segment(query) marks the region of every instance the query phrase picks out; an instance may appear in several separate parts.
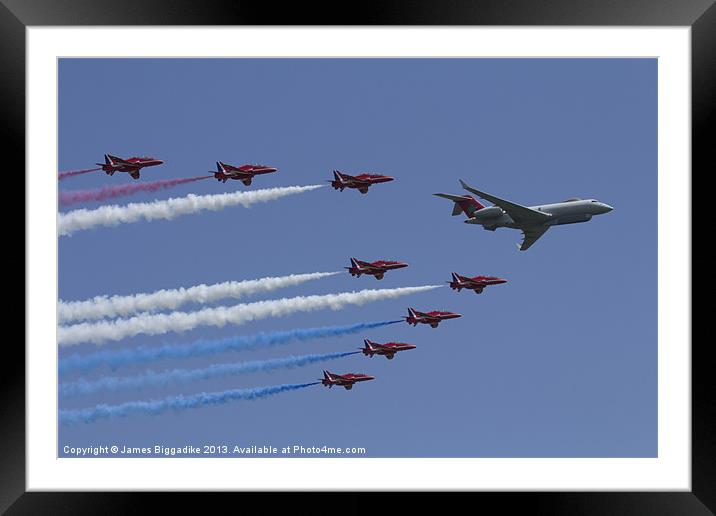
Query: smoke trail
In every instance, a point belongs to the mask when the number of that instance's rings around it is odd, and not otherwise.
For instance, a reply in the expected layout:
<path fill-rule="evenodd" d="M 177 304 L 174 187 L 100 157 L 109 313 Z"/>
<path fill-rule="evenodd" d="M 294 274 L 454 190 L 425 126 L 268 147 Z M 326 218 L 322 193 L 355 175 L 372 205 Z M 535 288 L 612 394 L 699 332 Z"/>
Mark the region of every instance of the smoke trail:
<path fill-rule="evenodd" d="M 114 226 L 124 223 L 132 223 L 142 220 L 151 221 L 161 219 L 170 220 L 182 215 L 194 213 L 204 210 L 218 211 L 227 207 L 238 205 L 246 207 L 256 203 L 275 200 L 286 196 L 316 190 L 324 185 L 308 185 L 273 188 L 251 191 L 198 196 L 192 193 L 184 197 L 144 203 L 131 203 L 125 206 L 113 205 L 103 206 L 92 210 L 81 209 L 59 214 L 58 229 L 60 235 L 69 235 L 76 231 L 84 230 L 99 226 Z"/>
<path fill-rule="evenodd" d="M 283 357 L 282 358 L 223 364 L 214 364 L 204 368 L 196 369 L 176 369 L 159 372 L 150 370 L 140 375 L 128 377 L 106 377 L 93 381 L 88 381 L 84 379 L 59 384 L 59 393 L 61 397 L 68 397 L 93 394 L 100 391 L 108 391 L 115 392 L 122 389 L 138 389 L 150 387 L 165 387 L 172 383 L 186 383 L 194 381 L 228 377 L 255 372 L 266 372 L 278 369 L 287 369 L 305 366 L 318 362 L 333 360 L 360 353 L 360 351 Z"/>
<path fill-rule="evenodd" d="M 140 334 L 152 335 L 187 331 L 200 326 L 215 326 L 222 327 L 227 324 L 241 325 L 251 321 L 328 308 L 338 310 L 348 305 L 362 305 L 366 303 L 427 291 L 441 287 L 441 285 L 426 285 L 424 286 L 395 288 L 391 289 L 371 289 L 335 294 L 304 296 L 254 302 L 226 307 L 207 308 L 194 312 L 173 312 L 166 314 L 142 314 L 126 319 L 78 324 L 58 327 L 58 344 L 63 346 L 86 342 L 101 343 L 108 340 L 118 340 Z"/>
<path fill-rule="evenodd" d="M 338 274 L 340 272 L 316 272 L 314 273 L 296 274 L 280 277 L 266 277 L 255 280 L 231 281 L 210 285 L 203 284 L 187 288 L 165 289 L 149 293 L 142 293 L 125 296 L 98 296 L 84 301 L 60 302 L 58 308 L 59 321 L 88 320 L 125 316 L 139 312 L 151 312 L 167 309 L 175 309 L 187 302 L 209 303 L 226 298 L 238 299 L 245 295 L 263 292 L 269 292 L 280 288 L 298 285 L 305 282 Z"/>
<path fill-rule="evenodd" d="M 195 182 L 212 177 L 204 175 L 195 177 L 154 181 L 138 183 L 131 183 L 120 185 L 107 186 L 100 189 L 69 191 L 59 191 L 59 204 L 65 206 L 82 202 L 95 201 L 99 201 L 127 196 L 142 192 L 154 192 L 159 190 L 168 189 L 178 185 Z"/>
<path fill-rule="evenodd" d="M 235 400 L 254 400 L 284 392 L 296 390 L 321 383 L 319 382 L 298 384 L 288 384 L 273 386 L 208 393 L 201 393 L 189 396 L 178 395 L 159 400 L 133 401 L 115 405 L 101 404 L 91 408 L 71 410 L 59 410 L 58 418 L 61 424 L 73 424 L 81 422 L 90 423 L 103 419 L 122 417 L 134 414 L 147 414 L 156 415 L 170 410 L 179 411 L 208 406 L 224 404 Z"/>
<path fill-rule="evenodd" d="M 360 323 L 347 326 L 340 326 L 308 328 L 276 332 L 264 333 L 213 340 L 199 340 L 189 345 L 171 344 L 150 348 L 143 347 L 109 351 L 100 351 L 84 355 L 76 354 L 59 360 L 59 373 L 64 374 L 78 370 L 85 372 L 105 364 L 114 369 L 124 365 L 156 361 L 164 359 L 179 359 L 214 355 L 226 352 L 235 352 L 273 346 L 284 345 L 294 341 L 309 341 L 315 339 L 333 337 L 358 333 L 366 330 L 402 322 L 401 320 L 367 323 Z"/>
<path fill-rule="evenodd" d="M 66 178 L 91 172 L 100 170 L 100 168 L 94 168 L 90 169 L 86 169 L 67 171 L 63 171 L 59 172 L 58 176 L 58 180 L 62 180 Z"/>

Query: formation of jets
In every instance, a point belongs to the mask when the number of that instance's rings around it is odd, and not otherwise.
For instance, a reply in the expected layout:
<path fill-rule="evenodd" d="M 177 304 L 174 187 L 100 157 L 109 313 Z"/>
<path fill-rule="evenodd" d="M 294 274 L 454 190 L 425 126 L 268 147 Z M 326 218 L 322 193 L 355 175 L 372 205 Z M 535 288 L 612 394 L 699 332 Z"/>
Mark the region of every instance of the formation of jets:
<path fill-rule="evenodd" d="M 220 161 L 216 161 L 216 170 L 208 171 L 220 182 L 225 183 L 229 179 L 241 181 L 245 186 L 250 186 L 255 176 L 276 172 L 277 168 L 268 165 L 258 164 L 247 164 L 236 166 Z M 141 168 L 162 165 L 165 161 L 152 157 L 137 157 L 123 158 L 109 154 L 104 154 L 105 163 L 95 163 L 110 176 L 117 172 L 126 172 L 134 179 L 139 179 Z M 334 179 L 328 181 L 334 189 L 342 191 L 347 188 L 355 189 L 364 194 L 368 193 L 369 187 L 375 184 L 393 181 L 394 177 L 378 174 L 362 173 L 354 176 L 335 170 L 333 170 Z"/>
<path fill-rule="evenodd" d="M 407 263 L 395 261 L 388 261 L 382 260 L 371 262 L 367 262 L 351 258 L 351 267 L 345 267 L 353 277 L 359 277 L 363 274 L 374 276 L 377 280 L 383 279 L 385 272 L 401 268 L 408 267 Z"/>
<path fill-rule="evenodd" d="M 434 194 L 454 202 L 452 216 L 464 214 L 466 218 L 465 223 L 481 225 L 485 229 L 491 231 L 504 227 L 523 231 L 523 242 L 517 246 L 522 251 L 527 250 L 552 226 L 587 222 L 594 216 L 610 212 L 614 208 L 598 200 L 573 198 L 557 203 L 529 206 L 522 205 L 473 188 L 461 180 L 462 187 L 469 192 L 494 204 L 487 207 L 470 195 Z M 451 281 L 447 282 L 450 288 L 459 292 L 463 289 L 471 290 L 480 295 L 486 287 L 506 283 L 507 279 L 481 275 L 470 277 L 453 272 Z M 359 277 L 363 274 L 372 275 L 379 279 L 389 270 L 406 267 L 406 263 L 384 261 L 366 262 L 351 258 L 351 266 L 346 268 L 352 276 Z M 426 324 L 436 329 L 442 321 L 462 317 L 457 313 L 442 311 L 420 312 L 411 307 L 408 311 L 408 316 L 402 318 L 410 325 Z M 366 356 L 382 355 L 392 360 L 397 352 L 417 348 L 411 344 L 389 342 L 381 345 L 365 338 L 361 352 Z M 358 381 L 372 380 L 374 377 L 356 373 L 337 375 L 324 370 L 323 385 L 342 385 L 348 390 Z M 366 194 L 369 184 L 355 181 L 362 176 L 350 177 L 334 171 L 334 179 L 331 183 L 334 188 L 342 190 L 347 187 L 357 188 Z"/>
<path fill-rule="evenodd" d="M 464 223 L 480 225 L 486 230 L 493 231 L 502 227 L 521 230 L 524 239 L 517 247 L 522 251 L 528 250 L 551 226 L 588 222 L 593 216 L 612 212 L 612 207 L 595 199 L 572 198 L 561 202 L 532 206 L 525 206 L 490 194 L 472 187 L 460 180 L 461 186 L 469 192 L 494 204 L 487 207 L 470 195 L 459 195 L 439 193 L 434 195 L 454 202 L 452 216 L 465 215 Z M 210 171 L 218 181 L 225 183 L 229 179 L 241 181 L 245 186 L 251 186 L 254 176 L 277 172 L 278 168 L 259 164 L 231 165 L 221 161 L 216 161 L 217 171 Z M 164 161 L 151 157 L 132 157 L 125 159 L 105 153 L 105 163 L 96 163 L 109 175 L 119 172 L 125 172 L 135 179 L 139 179 L 141 168 L 161 165 Z M 329 181 L 334 189 L 342 191 L 347 188 L 356 189 L 363 194 L 367 193 L 370 186 L 395 180 L 390 176 L 364 173 L 354 176 L 334 170 L 334 179 Z M 349 267 L 345 267 L 353 277 L 369 275 L 381 280 L 386 272 L 407 267 L 407 262 L 381 260 L 369 262 L 351 258 Z M 463 276 L 453 271 L 451 281 L 447 282 L 452 290 L 471 290 L 480 295 L 486 287 L 506 283 L 506 279 L 493 276 Z M 462 317 L 461 314 L 445 311 L 420 312 L 411 307 L 403 319 L 410 325 L 426 324 L 436 329 L 442 321 Z M 415 349 L 416 345 L 394 342 L 381 344 L 365 339 L 363 347 L 358 349 L 367 357 L 384 356 L 391 361 L 397 352 Z M 324 370 L 321 383 L 331 389 L 335 384 L 350 391 L 355 383 L 374 380 L 373 376 L 360 373 L 337 374 Z"/>
<path fill-rule="evenodd" d="M 364 338 L 364 346 L 358 349 L 367 357 L 371 358 L 376 355 L 384 356 L 391 361 L 398 352 L 407 350 L 416 349 L 415 345 L 406 343 L 392 342 L 381 344 Z M 426 324 L 436 329 L 441 321 L 462 317 L 462 315 L 454 312 L 440 311 L 420 312 L 411 307 L 408 311 L 408 315 L 402 318 L 410 325 Z M 474 290 L 479 293 L 487 286 L 508 282 L 504 279 L 490 276 L 478 276 L 471 278 L 452 273 L 453 282 L 448 282 L 458 290 L 463 288 Z M 351 390 L 354 383 L 374 379 L 374 377 L 359 373 L 346 373 L 341 375 L 324 371 L 323 385 L 330 387 L 334 385 L 340 385 Z M 345 267 L 354 276 L 364 274 L 380 274 L 380 279 L 385 271 L 379 268 L 387 264 L 399 264 L 395 268 L 403 267 L 408 265 L 401 262 L 387 262 L 383 261 L 368 263 L 351 258 L 352 267 Z M 360 273 L 355 269 L 361 267 Z M 375 267 L 375 270 L 369 268 L 369 266 Z"/>
<path fill-rule="evenodd" d="M 434 195 L 450 200 L 454 203 L 452 216 L 464 214 L 466 218 L 465 223 L 479 225 L 490 232 L 502 227 L 521 230 L 524 239 L 517 247 L 522 251 L 528 250 L 551 226 L 588 222 L 593 216 L 607 213 L 613 210 L 611 206 L 596 199 L 571 198 L 561 202 L 532 206 L 525 206 L 474 188 L 460 180 L 461 186 L 469 192 L 494 204 L 487 207 L 470 195 L 460 195 L 440 193 Z M 235 166 L 217 160 L 217 171 L 210 171 L 218 181 L 225 183 L 229 179 L 241 181 L 245 186 L 251 186 L 254 176 L 277 172 L 277 168 L 268 165 L 250 164 Z M 138 157 L 122 158 L 106 153 L 104 163 L 97 163 L 109 176 L 117 172 L 125 172 L 135 179 L 139 179 L 142 168 L 164 164 L 162 160 L 152 157 Z M 342 191 L 347 188 L 356 189 L 365 195 L 371 185 L 392 181 L 394 177 L 378 174 L 363 173 L 353 176 L 334 169 L 334 179 L 329 181 L 334 189 Z M 348 269 L 351 275 L 359 277 L 363 274 L 371 275 L 380 280 L 387 271 L 408 266 L 404 263 L 387 261 L 365 262 L 352 258 Z M 469 288 L 461 285 L 464 281 L 453 275 L 453 282 L 456 289 Z M 488 283 L 479 288 L 471 288 L 479 294 Z"/>

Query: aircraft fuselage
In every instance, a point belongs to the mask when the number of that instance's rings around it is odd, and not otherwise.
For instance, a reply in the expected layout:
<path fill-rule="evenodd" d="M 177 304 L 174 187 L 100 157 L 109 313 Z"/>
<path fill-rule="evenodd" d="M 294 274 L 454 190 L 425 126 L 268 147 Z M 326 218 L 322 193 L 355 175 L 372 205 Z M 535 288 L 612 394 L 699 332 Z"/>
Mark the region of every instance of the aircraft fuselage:
<path fill-rule="evenodd" d="M 529 208 L 550 215 L 550 219 L 544 222 L 543 226 L 552 226 L 586 222 L 594 216 L 611 211 L 611 207 L 596 200 L 578 200 L 533 206 Z M 491 206 L 475 212 L 472 217 L 464 222 L 481 225 L 487 230 L 493 230 L 500 227 L 519 229 L 525 228 L 525 224 L 517 222 L 500 208 L 496 206 Z"/>

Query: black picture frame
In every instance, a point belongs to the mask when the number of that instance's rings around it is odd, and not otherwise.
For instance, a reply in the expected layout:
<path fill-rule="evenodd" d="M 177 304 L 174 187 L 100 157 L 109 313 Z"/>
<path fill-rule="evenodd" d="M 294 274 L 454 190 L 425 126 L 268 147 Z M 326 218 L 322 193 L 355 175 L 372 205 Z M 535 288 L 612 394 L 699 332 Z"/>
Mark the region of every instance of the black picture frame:
<path fill-rule="evenodd" d="M 0 104 L 2 108 L 2 136 L 5 146 L 6 173 L 22 183 L 17 190 L 24 189 L 24 175 L 11 172 L 25 170 L 25 30 L 27 26 L 128 25 L 461 25 L 690 26 L 692 30 L 692 175 L 713 173 L 712 145 L 708 135 L 714 119 L 714 92 L 716 88 L 716 9 L 713 0 L 621 0 L 609 3 L 602 0 L 495 0 L 481 1 L 461 0 L 365 1 L 354 4 L 311 2 L 282 3 L 221 0 L 208 1 L 194 0 L 0 0 Z M 710 341 L 694 339 L 692 345 L 692 488 L 691 492 L 471 493 L 457 495 L 477 511 L 484 503 L 498 504 L 500 512 L 519 510 L 529 514 L 605 514 L 698 515 L 716 512 L 716 447 L 715 406 L 711 399 L 716 388 L 708 356 Z M 20 346 L 5 342 L 5 366 L 0 374 L 0 437 L 0 511 L 9 514 L 123 514 L 147 507 L 148 498 L 161 497 L 166 511 L 173 505 L 189 508 L 187 495 L 172 493 L 160 494 L 25 492 L 25 355 Z M 369 512 L 378 502 L 383 509 L 415 504 L 427 509 L 425 495 L 417 494 L 375 501 L 373 493 L 350 493 L 339 502 L 342 513 Z M 317 497 L 291 496 L 292 510 L 319 510 L 327 501 L 317 501 Z M 13 272 L 20 267 L 16 246 L 6 270 Z M 266 503 L 253 494 L 241 493 L 243 502 Z M 684 274 L 684 281 L 691 281 L 689 274 Z"/>

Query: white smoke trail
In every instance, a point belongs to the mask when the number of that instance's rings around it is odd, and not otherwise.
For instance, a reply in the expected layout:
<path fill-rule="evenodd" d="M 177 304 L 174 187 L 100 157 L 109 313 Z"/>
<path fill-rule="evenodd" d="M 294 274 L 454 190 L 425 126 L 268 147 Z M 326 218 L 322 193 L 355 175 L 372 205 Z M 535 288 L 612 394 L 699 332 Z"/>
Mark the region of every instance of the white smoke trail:
<path fill-rule="evenodd" d="M 200 326 L 216 326 L 221 327 L 227 324 L 241 325 L 251 321 L 272 317 L 278 317 L 300 312 L 307 312 L 327 308 L 338 310 L 348 305 L 362 305 L 367 303 L 426 291 L 441 287 L 441 285 L 428 285 L 424 286 L 385 289 L 372 289 L 334 294 L 305 296 L 262 301 L 225 307 L 207 308 L 194 312 L 173 312 L 166 314 L 142 314 L 126 319 L 78 324 L 58 327 L 58 342 L 62 347 L 83 342 L 92 342 L 98 344 L 110 340 L 114 341 L 140 334 L 152 335 L 187 331 Z"/>
<path fill-rule="evenodd" d="M 81 209 L 59 214 L 58 229 L 60 235 L 68 235 L 76 231 L 88 229 L 98 226 L 114 226 L 124 223 L 131 223 L 143 220 L 172 219 L 182 215 L 194 213 L 204 210 L 216 211 L 236 205 L 247 207 L 255 203 L 271 201 L 286 196 L 306 192 L 320 188 L 324 185 L 308 185 L 273 188 L 251 191 L 198 196 L 192 193 L 184 197 L 144 203 L 132 203 L 124 206 L 114 205 L 103 206 L 96 209 Z"/>
<path fill-rule="evenodd" d="M 164 310 L 174 310 L 187 302 L 208 303 L 227 298 L 238 299 L 246 295 L 271 291 L 338 274 L 340 272 L 314 272 L 316 273 L 295 274 L 279 277 L 267 277 L 258 279 L 241 281 L 231 281 L 210 285 L 203 284 L 186 288 L 164 289 L 150 293 L 141 293 L 124 296 L 98 296 L 84 301 L 60 302 L 58 308 L 59 321 L 92 320 L 125 316 L 140 312 L 154 312 Z"/>

